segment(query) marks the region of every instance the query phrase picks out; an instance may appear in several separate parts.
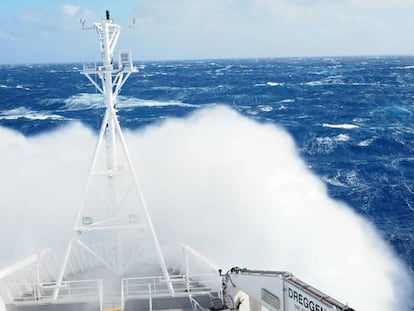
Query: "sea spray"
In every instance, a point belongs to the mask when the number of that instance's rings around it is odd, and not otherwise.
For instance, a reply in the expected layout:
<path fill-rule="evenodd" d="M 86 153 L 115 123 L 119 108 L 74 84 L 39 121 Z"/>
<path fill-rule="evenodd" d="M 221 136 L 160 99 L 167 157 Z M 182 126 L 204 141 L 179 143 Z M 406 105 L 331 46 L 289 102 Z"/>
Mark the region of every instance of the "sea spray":
<path fill-rule="evenodd" d="M 355 214 L 350 207 L 329 198 L 325 185 L 308 169 L 306 164 L 299 156 L 292 138 L 285 131 L 270 124 L 260 124 L 248 119 L 225 107 L 217 107 L 199 112 L 187 119 L 169 120 L 161 126 L 149 128 L 138 136 L 133 132 L 128 137 L 138 173 L 141 178 L 145 195 L 151 208 L 155 224 L 162 238 L 170 240 L 180 240 L 192 245 L 223 268 L 228 268 L 236 265 L 256 269 L 287 270 L 327 293 L 359 310 L 392 310 L 397 304 L 404 311 L 404 298 L 411 289 L 404 267 L 368 221 Z"/>
<path fill-rule="evenodd" d="M 324 184 L 307 168 L 306 164 L 298 155 L 292 139 L 285 131 L 270 124 L 258 124 L 225 107 L 217 107 L 200 111 L 186 119 L 174 119 L 138 132 L 128 132 L 126 138 L 156 229 L 163 240 L 180 241 L 190 244 L 224 269 L 234 266 L 262 269 L 287 270 L 335 298 L 361 310 L 387 311 L 393 309 L 404 310 L 404 297 L 411 290 L 403 266 L 367 221 L 358 216 L 348 207 L 329 198 Z M 68 243 L 96 137 L 88 130 L 76 123 L 62 130 L 27 139 L 9 130 L 0 130 L 1 168 L 0 184 L 4 192 L 0 199 L 1 233 L 4 243 L 1 252 L 2 264 L 49 246 L 61 252 Z"/>

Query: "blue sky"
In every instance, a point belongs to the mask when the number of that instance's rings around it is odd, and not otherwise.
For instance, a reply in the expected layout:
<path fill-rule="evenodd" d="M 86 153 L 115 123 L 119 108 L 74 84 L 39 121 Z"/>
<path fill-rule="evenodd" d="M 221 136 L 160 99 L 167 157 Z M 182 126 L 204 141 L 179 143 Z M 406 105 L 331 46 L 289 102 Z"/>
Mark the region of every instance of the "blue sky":
<path fill-rule="evenodd" d="M 133 49 L 135 59 L 148 60 L 171 59 L 219 58 L 272 57 L 311 56 L 414 54 L 414 0 L 124 0 L 120 1 L 98 0 L 71 1 L 57 0 L 2 0 L 2 25 L 0 29 L 0 63 L 23 63 L 79 61 L 99 54 L 93 31 L 81 31 L 79 20 L 83 18 L 90 24 L 103 18 L 105 10 L 109 9 L 114 20 L 124 26 L 119 46 Z M 136 18 L 136 29 L 131 29 L 127 27 L 132 17 Z"/>

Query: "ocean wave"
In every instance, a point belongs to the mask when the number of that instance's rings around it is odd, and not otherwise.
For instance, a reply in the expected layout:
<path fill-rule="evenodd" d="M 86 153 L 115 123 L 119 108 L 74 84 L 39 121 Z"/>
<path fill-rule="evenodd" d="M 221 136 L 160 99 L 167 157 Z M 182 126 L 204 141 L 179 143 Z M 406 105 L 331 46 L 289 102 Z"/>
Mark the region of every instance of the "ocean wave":
<path fill-rule="evenodd" d="M 193 93 L 201 94 L 208 93 L 223 93 L 232 89 L 232 87 L 228 85 L 224 84 L 219 84 L 221 85 L 207 86 L 201 86 L 191 87 L 183 86 L 179 87 L 169 86 L 155 86 L 151 87 L 151 90 L 158 90 L 170 92 Z"/>
<path fill-rule="evenodd" d="M 333 142 L 343 142 L 348 141 L 350 140 L 350 136 L 346 134 L 339 134 L 339 135 L 332 137 L 318 137 L 317 136 L 316 141 L 323 144 L 330 144 Z"/>
<path fill-rule="evenodd" d="M 3 84 L 0 84 L 0 88 L 7 89 L 20 89 L 27 90 L 27 91 L 31 89 L 23 85 L 18 85 L 14 86 L 14 87 Z"/>
<path fill-rule="evenodd" d="M 326 84 L 323 80 L 315 80 L 317 81 L 312 81 L 304 83 L 304 85 L 311 86 L 320 86 Z"/>
<path fill-rule="evenodd" d="M 339 181 L 337 177 L 331 178 L 330 178 L 327 176 L 322 176 L 321 179 L 326 183 L 335 186 L 342 187 L 346 187 L 348 186 L 344 183 L 340 181 Z"/>
<path fill-rule="evenodd" d="M 341 170 L 339 170 L 334 177 L 322 176 L 321 179 L 325 182 L 331 185 L 339 187 L 351 188 L 360 187 L 361 185 L 361 181 L 359 177 L 357 172 L 354 170 L 347 171 Z"/>
<path fill-rule="evenodd" d="M 372 144 L 375 139 L 373 138 L 369 139 L 367 139 L 359 142 L 357 145 L 360 147 L 366 147 Z"/>
<path fill-rule="evenodd" d="M 346 134 L 339 134 L 339 135 L 332 137 L 317 137 L 316 140 L 319 144 L 331 145 L 335 144 L 335 146 L 338 142 L 342 142 L 349 141 L 351 138 Z"/>
<path fill-rule="evenodd" d="M 269 112 L 273 111 L 273 107 L 272 107 L 268 105 L 262 105 L 258 107 L 260 108 L 259 109 L 263 112 Z"/>
<path fill-rule="evenodd" d="M 14 88 L 19 89 L 29 90 L 31 89 L 22 85 L 16 85 L 16 87 Z"/>
<path fill-rule="evenodd" d="M 234 65 L 228 65 L 223 68 L 220 68 L 215 70 L 216 74 L 223 74 L 223 71 L 227 71 L 231 69 L 233 66 Z"/>
<path fill-rule="evenodd" d="M 147 107 L 155 107 L 176 106 L 184 108 L 198 108 L 199 105 L 190 104 L 177 101 L 164 101 L 146 100 L 123 96 L 118 96 L 117 108 L 122 108 Z M 105 107 L 104 106 L 102 95 L 98 94 L 81 93 L 70 97 L 64 100 L 65 105 L 65 109 L 74 111 L 81 110 L 99 108 Z"/>
<path fill-rule="evenodd" d="M 340 134 L 336 136 L 335 135 L 334 140 L 335 140 L 339 142 L 345 142 L 350 140 L 350 136 L 346 134 Z"/>
<path fill-rule="evenodd" d="M 200 107 L 200 105 L 184 103 L 179 101 L 165 101 L 145 100 L 133 98 L 126 98 L 126 97 L 122 99 L 119 99 L 118 104 L 117 106 L 121 108 L 132 107 L 157 107 L 172 106 L 176 106 L 184 108 L 196 108 Z"/>
<path fill-rule="evenodd" d="M 329 128 L 344 129 L 352 129 L 359 128 L 359 126 L 351 124 L 331 124 L 325 123 L 321 126 Z"/>
<path fill-rule="evenodd" d="M 70 97 L 64 100 L 66 110 L 73 110 L 73 111 L 89 109 L 101 107 L 105 106 L 104 105 L 103 99 L 102 95 L 98 94 L 93 94 L 81 93 L 83 94 L 78 94 Z"/>
<path fill-rule="evenodd" d="M 293 99 L 283 99 L 285 100 L 281 100 L 277 103 L 293 103 L 297 100 Z"/>
<path fill-rule="evenodd" d="M 311 81 L 304 83 L 302 84 L 304 85 L 309 86 L 313 86 L 332 85 L 343 85 L 345 84 L 343 80 L 342 81 L 343 76 L 342 75 L 338 75 L 336 76 L 331 76 L 324 78 L 320 80 Z"/>
<path fill-rule="evenodd" d="M 273 82 L 267 82 L 266 85 L 271 86 L 283 86 L 284 84 L 285 83 Z"/>
<path fill-rule="evenodd" d="M 17 108 L 3 111 L 0 115 L 0 120 L 16 120 L 22 118 L 28 119 L 31 120 L 45 120 L 49 119 L 54 120 L 65 120 L 66 118 L 60 115 L 56 114 L 49 114 L 46 112 L 41 113 L 33 111 L 23 107 L 22 107 Z"/>
<path fill-rule="evenodd" d="M 273 82 L 269 81 L 265 83 L 260 83 L 253 85 L 256 87 L 271 86 L 271 87 L 278 86 L 283 86 L 286 84 L 282 82 Z"/>
<path fill-rule="evenodd" d="M 309 154 L 314 155 L 329 154 L 333 152 L 337 147 L 346 142 L 350 141 L 350 136 L 346 134 L 340 134 L 333 137 L 316 137 L 308 141 L 304 146 L 304 151 Z"/>

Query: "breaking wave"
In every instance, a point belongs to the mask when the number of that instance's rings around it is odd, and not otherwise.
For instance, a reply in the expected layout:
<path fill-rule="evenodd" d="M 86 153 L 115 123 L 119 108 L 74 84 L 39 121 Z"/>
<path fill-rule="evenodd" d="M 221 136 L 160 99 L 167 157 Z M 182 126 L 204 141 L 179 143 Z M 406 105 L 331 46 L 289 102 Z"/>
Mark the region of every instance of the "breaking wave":
<path fill-rule="evenodd" d="M 67 120 L 67 118 L 57 114 L 49 114 L 45 112 L 36 112 L 23 107 L 19 107 L 14 109 L 6 110 L 0 113 L 0 120 L 16 120 L 22 118 L 33 120 L 45 120 L 49 119 L 54 120 Z"/>
<path fill-rule="evenodd" d="M 354 129 L 359 127 L 359 126 L 351 124 L 331 124 L 325 123 L 321 126 L 329 128 L 344 129 Z"/>
<path fill-rule="evenodd" d="M 189 243 L 224 269 L 237 265 L 254 269 L 287 270 L 341 301 L 348 302 L 357 310 L 376 311 L 388 311 L 394 309 L 404 309 L 405 297 L 411 289 L 405 268 L 369 222 L 357 215 L 347 206 L 330 198 L 322 181 L 310 172 L 298 154 L 292 139 L 286 132 L 272 125 L 256 123 L 227 108 L 218 106 L 196 112 L 186 119 L 173 119 L 137 132 L 126 132 L 126 138 L 156 228 L 161 239 Z M 32 253 L 47 246 L 58 247 L 69 239 L 87 169 L 96 137 L 91 132 L 78 124 L 37 137 L 27 138 L 10 130 L 0 129 L 0 184 L 4 193 L 0 198 L 0 204 L 9 208 L 0 210 L 0 235 L 8 237 L 5 247 L 0 250 L 0 258 L 10 258 Z M 336 180 L 345 185 L 356 182 L 358 176 L 350 174 Z M 336 140 L 347 140 L 345 135 Z"/>
<path fill-rule="evenodd" d="M 97 94 L 81 93 L 64 100 L 66 110 L 82 110 L 89 109 L 100 108 L 104 107 L 104 105 L 101 94 Z M 123 96 L 118 96 L 117 101 L 117 106 L 121 108 L 142 107 L 155 107 L 176 106 L 186 108 L 191 108 L 198 107 L 200 106 L 185 103 L 177 101 L 166 101 L 166 102 L 151 100 L 146 100 Z"/>

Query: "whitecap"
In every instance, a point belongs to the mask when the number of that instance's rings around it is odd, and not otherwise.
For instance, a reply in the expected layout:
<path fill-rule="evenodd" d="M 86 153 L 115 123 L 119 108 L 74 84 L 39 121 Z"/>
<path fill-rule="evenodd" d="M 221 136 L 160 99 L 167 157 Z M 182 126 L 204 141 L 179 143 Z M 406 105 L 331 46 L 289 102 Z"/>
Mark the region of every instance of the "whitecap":
<path fill-rule="evenodd" d="M 271 86 L 282 86 L 283 84 L 284 83 L 274 82 L 267 82 L 266 85 Z"/>
<path fill-rule="evenodd" d="M 268 105 L 263 105 L 265 106 L 260 106 L 260 110 L 263 112 L 269 112 L 273 111 L 273 107 L 272 107 Z"/>
<path fill-rule="evenodd" d="M 14 88 L 19 89 L 30 90 L 30 88 L 25 87 L 22 85 L 18 85 Z"/>
<path fill-rule="evenodd" d="M 333 178 L 330 178 L 326 176 L 322 176 L 322 178 L 321 178 L 325 183 L 330 184 L 334 186 L 345 187 L 347 187 L 347 185 L 338 180 L 337 177 Z"/>
<path fill-rule="evenodd" d="M 257 111 L 249 110 L 246 112 L 250 115 L 256 115 L 259 113 Z"/>
<path fill-rule="evenodd" d="M 324 82 L 320 80 L 316 80 L 318 81 L 312 81 L 304 83 L 305 85 L 310 86 L 320 86 L 324 84 Z"/>
<path fill-rule="evenodd" d="M 186 108 L 197 108 L 201 106 L 199 105 L 185 103 L 178 101 L 162 101 L 148 100 L 144 100 L 133 98 L 121 98 L 123 99 L 119 99 L 117 106 L 120 108 L 135 107 L 155 107 L 176 106 Z"/>
<path fill-rule="evenodd" d="M 22 107 L 17 108 L 3 111 L 0 115 L 0 120 L 16 120 L 22 118 L 33 120 L 45 120 L 49 119 L 54 120 L 62 120 L 66 119 L 66 118 L 60 115 L 54 114 L 41 113 L 33 111 L 23 107 Z"/>
<path fill-rule="evenodd" d="M 364 140 L 358 143 L 357 145 L 360 147 L 366 147 L 370 145 L 371 145 L 374 140 L 374 138 L 369 139 L 365 140 Z"/>
<path fill-rule="evenodd" d="M 95 108 L 104 106 L 103 97 L 99 94 L 95 94 L 81 93 L 83 94 L 78 94 L 70 97 L 64 100 L 65 105 L 65 109 L 70 110 L 75 110 L 73 111 Z"/>
<path fill-rule="evenodd" d="M 337 75 L 335 76 L 330 76 L 325 78 L 321 80 L 312 81 L 304 83 L 304 84 L 308 86 L 313 86 L 330 85 L 343 85 L 344 83 L 342 79 L 344 77 L 341 75 Z"/>
<path fill-rule="evenodd" d="M 345 142 L 350 140 L 350 136 L 346 134 L 340 134 L 335 137 L 333 138 L 337 141 Z"/>
<path fill-rule="evenodd" d="M 227 71 L 233 67 L 233 65 L 228 65 L 223 68 L 216 69 L 215 72 L 218 74 L 222 74 L 223 71 Z"/>
<path fill-rule="evenodd" d="M 351 124 L 331 124 L 325 123 L 321 126 L 329 128 L 346 129 L 352 129 L 359 128 L 359 126 Z"/>
<path fill-rule="evenodd" d="M 291 103 L 295 102 L 295 99 L 286 99 L 279 101 L 279 103 Z"/>
<path fill-rule="evenodd" d="M 350 140 L 349 136 L 345 134 L 339 134 L 339 135 L 332 137 L 316 137 L 314 141 L 308 146 L 307 151 L 311 154 L 328 154 L 334 151 L 337 147 L 339 145 L 344 142 L 346 142 Z"/>
<path fill-rule="evenodd" d="M 117 107 L 120 108 L 147 107 L 155 107 L 176 106 L 186 108 L 197 108 L 201 106 L 199 105 L 185 103 L 178 101 L 164 101 L 146 100 L 134 98 L 135 97 L 118 96 L 118 100 Z M 89 109 L 104 107 L 103 97 L 99 94 L 80 93 L 64 100 L 65 105 L 67 110 L 73 110 L 73 111 Z"/>
<path fill-rule="evenodd" d="M 253 85 L 256 87 L 261 87 L 272 86 L 270 87 L 279 86 L 283 86 L 284 84 L 285 83 L 273 82 L 270 81 L 265 83 L 258 83 Z"/>

